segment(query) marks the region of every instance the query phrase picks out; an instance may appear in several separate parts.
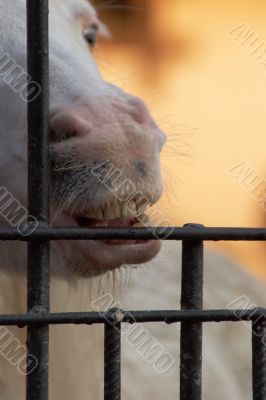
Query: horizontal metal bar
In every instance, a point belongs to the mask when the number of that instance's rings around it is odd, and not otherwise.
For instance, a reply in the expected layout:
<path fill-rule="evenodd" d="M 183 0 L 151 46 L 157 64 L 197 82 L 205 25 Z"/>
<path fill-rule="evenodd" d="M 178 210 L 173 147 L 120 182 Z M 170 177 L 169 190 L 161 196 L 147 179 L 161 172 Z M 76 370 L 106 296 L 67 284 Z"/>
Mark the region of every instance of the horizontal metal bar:
<path fill-rule="evenodd" d="M 141 311 L 120 311 L 120 322 L 136 323 L 155 322 L 164 322 L 168 324 L 187 321 L 202 322 L 213 322 L 230 321 L 234 322 L 239 321 L 253 321 L 259 318 L 266 318 L 266 308 L 255 308 L 257 309 L 242 310 L 238 309 L 234 310 L 163 310 Z M 110 312 L 77 312 L 55 313 L 36 313 L 30 312 L 22 314 L 0 315 L 0 326 L 16 326 L 23 327 L 28 325 L 45 324 L 51 324 L 55 325 L 60 324 L 95 324 L 104 323 L 110 319 Z"/>
<path fill-rule="evenodd" d="M 28 236 L 23 235 L 15 228 L 0 228 L 0 241 L 13 241 L 17 240 L 21 241 L 40 240 L 104 240 L 115 239 L 119 240 L 130 239 L 156 240 L 160 239 L 169 240 L 192 240 L 215 241 L 266 241 L 266 228 L 237 228 L 225 227 L 221 228 L 213 227 L 208 228 L 186 227 L 164 228 L 160 227 L 152 228 L 100 228 L 58 227 L 52 228 L 43 226 L 41 222 L 39 227 Z"/>

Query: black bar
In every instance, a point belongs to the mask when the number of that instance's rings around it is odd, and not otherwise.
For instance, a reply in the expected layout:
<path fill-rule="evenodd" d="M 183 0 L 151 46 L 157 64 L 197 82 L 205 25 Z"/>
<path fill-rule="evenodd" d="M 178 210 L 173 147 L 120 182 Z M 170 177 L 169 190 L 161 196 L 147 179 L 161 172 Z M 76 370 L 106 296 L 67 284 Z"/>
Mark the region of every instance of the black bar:
<path fill-rule="evenodd" d="M 41 89 L 40 94 L 33 100 L 28 102 L 28 205 L 29 215 L 34 217 L 38 222 L 39 226 L 48 226 L 49 218 L 49 161 L 48 157 L 49 145 L 48 129 L 49 123 L 49 71 L 48 38 L 48 0 L 27 0 L 27 50 L 28 72 L 31 82 L 35 82 Z M 50 244 L 46 238 L 39 237 L 37 241 L 30 241 L 28 245 L 28 293 L 27 304 L 28 312 L 37 315 L 49 312 L 49 260 Z M 49 341 L 49 325 L 29 326 L 27 336 L 28 354 L 36 357 L 38 361 L 38 366 L 34 371 L 27 375 L 27 400 L 48 400 L 48 363 Z"/>
<path fill-rule="evenodd" d="M 232 322 L 245 321 L 251 321 L 262 317 L 266 318 L 266 309 L 261 308 L 244 310 L 239 309 L 233 310 L 161 310 L 143 311 L 121 311 L 121 316 L 123 316 L 121 322 L 128 323 L 164 322 L 170 324 L 180 322 L 217 322 L 228 321 Z M 60 324 L 98 324 L 105 323 L 107 317 L 106 313 L 90 312 L 67 312 L 63 313 L 36 314 L 31 313 L 12 315 L 0 315 L 0 326 L 17 326 L 22 327 L 30 325 L 51 324 L 55 325 Z"/>
<path fill-rule="evenodd" d="M 214 227 L 208 228 L 196 228 L 192 227 L 184 228 L 173 228 L 169 227 L 163 229 L 160 227 L 150 229 L 144 228 L 92 228 L 58 227 L 52 228 L 40 226 L 28 236 L 23 235 L 13 228 L 0 228 L 0 241 L 8 240 L 12 241 L 18 240 L 22 241 L 41 240 L 94 240 L 115 239 L 119 240 L 130 239 L 156 240 L 159 239 L 180 241 L 181 240 L 193 241 L 197 240 L 208 241 L 266 241 L 266 228 L 218 228 Z"/>
<path fill-rule="evenodd" d="M 252 323 L 252 363 L 253 393 L 253 400 L 266 400 L 266 318 L 257 317 L 257 320 Z"/>
<path fill-rule="evenodd" d="M 201 400 L 202 392 L 202 322 L 181 322 L 180 354 L 180 400 Z M 203 306 L 203 242 L 199 241 L 183 241 L 182 256 L 182 278 L 181 301 L 181 309 L 188 310 L 192 309 L 201 310 Z"/>
<path fill-rule="evenodd" d="M 121 315 L 120 310 L 114 309 L 106 314 L 105 328 L 104 343 L 104 400 L 121 400 L 121 325 L 117 318 L 117 315 Z"/>

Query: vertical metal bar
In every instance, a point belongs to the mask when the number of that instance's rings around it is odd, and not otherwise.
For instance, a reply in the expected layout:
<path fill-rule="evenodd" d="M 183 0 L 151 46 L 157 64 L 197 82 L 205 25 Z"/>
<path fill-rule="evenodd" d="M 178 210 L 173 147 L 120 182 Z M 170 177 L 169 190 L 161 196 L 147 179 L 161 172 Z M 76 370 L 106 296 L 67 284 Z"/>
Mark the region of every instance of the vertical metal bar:
<path fill-rule="evenodd" d="M 110 312 L 112 313 L 105 324 L 104 347 L 104 400 L 121 400 L 121 325 L 117 319 L 117 315 L 118 310 L 111 310 Z"/>
<path fill-rule="evenodd" d="M 266 400 L 266 318 L 258 318 L 257 320 L 252 322 L 252 366 L 253 370 L 252 374 L 253 382 L 253 400 Z"/>
<path fill-rule="evenodd" d="M 202 396 L 202 323 L 197 323 L 183 322 L 181 325 L 180 354 L 180 400 L 200 400 Z M 181 309 L 185 310 L 194 309 L 202 309 L 203 303 L 203 241 L 183 241 L 182 256 L 182 278 L 181 301 Z M 184 226 L 194 226 L 196 225 L 188 224 Z"/>
<path fill-rule="evenodd" d="M 49 76 L 48 41 L 48 0 L 27 0 L 27 54 L 29 81 L 28 90 L 28 204 L 29 215 L 33 216 L 39 221 L 39 225 L 47 225 L 49 221 L 49 192 L 48 188 L 49 174 L 48 137 L 49 115 Z M 45 240 L 29 241 L 28 250 L 28 290 L 27 307 L 29 312 L 44 313 L 49 312 L 49 264 L 50 242 Z M 31 354 L 38 359 L 38 367 L 27 375 L 27 400 L 48 400 L 48 361 L 49 339 L 49 325 L 28 327 L 27 336 L 28 356 L 29 372 Z"/>

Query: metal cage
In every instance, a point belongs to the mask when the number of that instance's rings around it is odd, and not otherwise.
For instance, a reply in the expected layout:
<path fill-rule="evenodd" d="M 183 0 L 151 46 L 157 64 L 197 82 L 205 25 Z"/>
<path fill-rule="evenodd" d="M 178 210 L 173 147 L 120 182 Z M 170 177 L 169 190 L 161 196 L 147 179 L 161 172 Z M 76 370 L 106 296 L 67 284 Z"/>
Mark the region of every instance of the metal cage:
<path fill-rule="evenodd" d="M 203 241 L 231 240 L 266 241 L 266 229 L 246 228 L 206 228 L 200 225 L 189 224 L 181 228 L 168 228 L 163 231 L 158 227 L 153 233 L 144 228 L 124 229 L 49 228 L 49 219 L 49 166 L 48 143 L 49 81 L 48 26 L 48 0 L 27 0 L 27 23 L 28 73 L 42 88 L 41 94 L 28 105 L 28 210 L 38 221 L 38 228 L 28 236 L 22 236 L 15 228 L 0 228 L 0 240 L 16 240 L 28 242 L 28 286 L 27 313 L 16 315 L 0 315 L 0 325 L 27 326 L 27 344 L 28 354 L 34 354 L 38 360 L 38 367 L 27 376 L 26 400 L 48 400 L 48 374 L 49 324 L 104 324 L 105 328 L 104 359 L 104 400 L 121 400 L 121 394 L 121 335 L 120 328 L 122 323 L 149 322 L 181 323 L 180 358 L 180 400 L 200 400 L 202 396 L 202 322 L 238 321 L 245 320 L 250 322 L 252 326 L 253 400 L 266 400 L 266 348 L 257 332 L 266 333 L 266 309 L 260 308 L 249 310 L 203 310 Z M 155 239 L 155 235 L 159 239 L 182 241 L 183 245 L 182 262 L 181 310 L 139 311 L 132 312 L 112 310 L 101 313 L 91 312 L 49 313 L 49 259 L 50 241 L 61 240 L 98 239 Z"/>

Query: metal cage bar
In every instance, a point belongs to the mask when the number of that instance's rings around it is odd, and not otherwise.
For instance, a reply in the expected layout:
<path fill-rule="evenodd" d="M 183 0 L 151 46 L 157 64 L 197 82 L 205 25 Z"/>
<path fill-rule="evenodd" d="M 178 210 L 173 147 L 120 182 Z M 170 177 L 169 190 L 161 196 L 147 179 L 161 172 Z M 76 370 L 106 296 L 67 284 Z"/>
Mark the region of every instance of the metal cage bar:
<path fill-rule="evenodd" d="M 49 217 L 49 158 L 48 154 L 49 146 L 48 128 L 49 124 L 49 81 L 48 26 L 48 0 L 27 0 L 27 52 L 28 74 L 33 82 L 37 83 L 41 89 L 41 93 L 34 99 L 28 102 L 28 199 L 29 223 L 31 223 L 30 218 L 34 217 L 40 226 L 48 227 Z M 28 244 L 28 282 L 27 309 L 30 314 L 37 315 L 46 314 L 49 310 L 49 264 L 50 242 L 42 237 L 35 241 L 30 240 Z M 49 324 L 40 324 L 42 325 L 29 326 L 27 332 L 28 372 L 30 368 L 30 358 L 32 354 L 38 361 L 38 367 L 27 375 L 26 400 L 48 400 Z M 28 86 L 28 94 L 31 87 Z"/>
<path fill-rule="evenodd" d="M 86 228 L 64 227 L 46 227 L 40 226 L 28 236 L 24 236 L 14 228 L 0 228 L 0 241 L 30 241 L 43 239 L 52 241 L 65 240 L 84 240 L 133 239 L 154 240 L 158 239 L 167 240 L 177 240 L 175 241 L 188 240 L 215 241 L 266 241 L 266 228 L 245 228 L 213 227 L 195 227 L 195 224 L 189 224 L 185 227 L 171 227 L 165 228 L 159 227 L 155 227 L 151 229 L 143 228 Z"/>
<path fill-rule="evenodd" d="M 180 351 L 180 400 L 201 400 L 202 390 L 202 322 L 198 321 L 183 321 L 181 324 Z M 181 293 L 181 310 L 188 310 L 193 309 L 196 310 L 201 310 L 203 306 L 203 241 L 183 241 L 182 248 L 182 270 Z"/>
<path fill-rule="evenodd" d="M 121 400 L 121 325 L 118 316 L 122 316 L 119 309 L 112 309 L 106 316 L 106 320 L 104 326 L 105 331 L 104 338 L 104 400 Z"/>
<path fill-rule="evenodd" d="M 252 368 L 253 390 L 253 400 L 266 400 L 266 320 L 265 316 L 260 315 L 257 319 L 252 322 Z"/>

